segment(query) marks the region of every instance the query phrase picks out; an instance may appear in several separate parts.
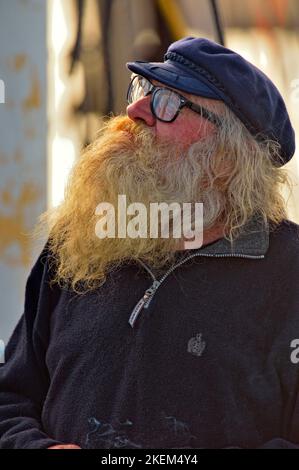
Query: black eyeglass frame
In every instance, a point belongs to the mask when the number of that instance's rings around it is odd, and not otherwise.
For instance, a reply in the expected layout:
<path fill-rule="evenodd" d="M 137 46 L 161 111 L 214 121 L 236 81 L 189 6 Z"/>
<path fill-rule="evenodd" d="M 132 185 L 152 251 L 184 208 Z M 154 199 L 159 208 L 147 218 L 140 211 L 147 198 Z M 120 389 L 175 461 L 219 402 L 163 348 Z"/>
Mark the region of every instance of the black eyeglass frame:
<path fill-rule="evenodd" d="M 149 79 L 140 75 L 135 75 L 131 80 L 128 87 L 127 96 L 127 100 L 128 104 L 132 104 L 129 100 L 129 93 L 130 93 L 133 81 L 138 78 L 141 77 L 146 80 L 150 84 L 150 88 L 144 96 L 145 97 L 151 94 L 151 99 L 150 103 L 151 111 L 156 118 L 157 119 L 163 122 L 171 123 L 176 119 L 180 112 L 182 108 L 187 107 L 189 108 L 214 124 L 218 127 L 220 127 L 222 122 L 220 118 L 214 113 L 208 110 L 204 107 L 200 105 L 194 103 L 187 99 L 183 96 L 177 92 L 167 87 L 155 86 L 151 83 Z M 153 104 L 155 94 L 160 90 L 166 90 L 170 91 L 178 96 L 180 100 L 180 103 L 175 115 L 171 120 L 165 120 L 158 117 L 155 112 Z"/>

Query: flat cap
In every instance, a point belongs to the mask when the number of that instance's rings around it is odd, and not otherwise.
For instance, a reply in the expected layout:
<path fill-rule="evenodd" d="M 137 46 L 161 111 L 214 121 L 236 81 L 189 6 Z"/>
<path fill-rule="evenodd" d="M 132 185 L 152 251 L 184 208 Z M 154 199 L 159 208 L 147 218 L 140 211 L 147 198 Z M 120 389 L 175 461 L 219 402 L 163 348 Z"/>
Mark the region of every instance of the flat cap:
<path fill-rule="evenodd" d="M 260 140 L 270 139 L 280 143 L 280 156 L 282 160 L 277 161 L 280 167 L 291 159 L 295 151 L 295 134 L 283 99 L 279 91 L 272 81 L 259 69 L 237 53 L 215 42 L 205 38 L 186 37 L 175 42 L 170 45 L 164 57 L 164 62 L 152 62 L 136 61 L 127 63 L 128 69 L 147 78 L 158 80 L 164 84 L 189 93 L 213 99 L 222 100 L 238 117 L 253 136 Z"/>

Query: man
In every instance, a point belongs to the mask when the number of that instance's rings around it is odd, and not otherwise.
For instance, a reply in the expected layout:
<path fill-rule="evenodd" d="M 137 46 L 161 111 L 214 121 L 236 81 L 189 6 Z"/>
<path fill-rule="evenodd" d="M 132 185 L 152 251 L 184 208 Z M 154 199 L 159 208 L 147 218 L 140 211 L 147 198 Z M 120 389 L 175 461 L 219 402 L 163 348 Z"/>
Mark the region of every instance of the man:
<path fill-rule="evenodd" d="M 299 234 L 297 225 L 287 220 L 285 203 L 280 193 L 281 185 L 290 182 L 283 166 L 295 154 L 294 133 L 282 97 L 269 78 L 235 52 L 203 38 L 183 38 L 169 47 L 163 63 L 132 62 L 127 65 L 133 74 L 129 88 L 127 115 L 110 119 L 73 168 L 63 203 L 40 220 L 49 224 L 48 240 L 27 281 L 24 313 L 7 346 L 5 363 L 0 369 L 0 447 L 7 448 L 299 448 L 299 420 L 297 347 L 299 343 L 299 295 L 297 283 L 299 272 Z M 186 237 L 102 237 L 95 234 L 100 212 L 97 205 L 103 201 L 117 208 L 118 195 L 125 195 L 128 203 L 141 202 L 147 209 L 151 202 L 203 203 L 203 243 L 189 250 Z M 106 227 L 115 227 L 112 217 L 106 219 Z"/>

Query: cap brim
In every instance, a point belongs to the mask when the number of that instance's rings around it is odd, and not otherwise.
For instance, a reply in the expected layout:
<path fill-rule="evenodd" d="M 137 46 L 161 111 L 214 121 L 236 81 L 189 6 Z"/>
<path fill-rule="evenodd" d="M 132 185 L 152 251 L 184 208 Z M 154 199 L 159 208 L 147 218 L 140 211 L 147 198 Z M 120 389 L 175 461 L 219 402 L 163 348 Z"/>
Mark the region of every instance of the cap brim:
<path fill-rule="evenodd" d="M 129 70 L 146 78 L 150 78 L 159 81 L 167 86 L 192 94 L 208 98 L 221 100 L 221 98 L 212 87 L 209 86 L 201 80 L 191 75 L 192 72 L 187 72 L 183 66 L 167 62 L 150 62 L 136 61 L 134 62 L 128 62 L 126 65 Z"/>

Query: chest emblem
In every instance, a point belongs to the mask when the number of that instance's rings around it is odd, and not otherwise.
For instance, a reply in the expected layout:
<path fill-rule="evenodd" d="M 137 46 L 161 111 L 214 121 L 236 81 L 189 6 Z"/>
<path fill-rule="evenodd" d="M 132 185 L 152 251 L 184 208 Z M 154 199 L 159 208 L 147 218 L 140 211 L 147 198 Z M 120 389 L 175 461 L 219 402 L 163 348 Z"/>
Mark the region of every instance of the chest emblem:
<path fill-rule="evenodd" d="M 196 356 L 201 356 L 206 346 L 206 342 L 203 340 L 202 339 L 202 335 L 201 333 L 197 333 L 195 337 L 190 338 L 188 342 L 187 351 L 188 352 Z"/>

